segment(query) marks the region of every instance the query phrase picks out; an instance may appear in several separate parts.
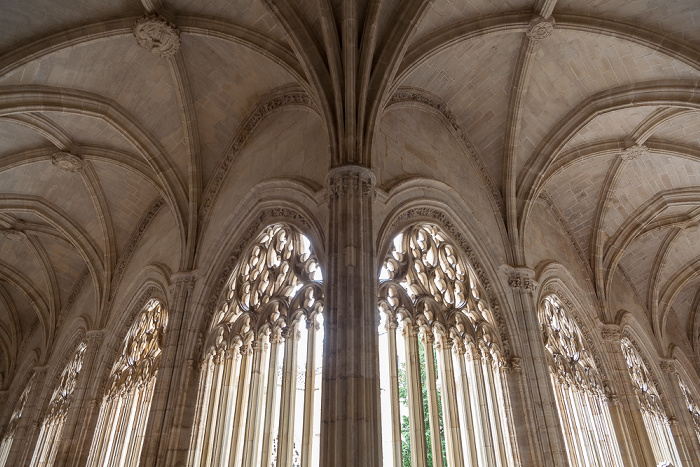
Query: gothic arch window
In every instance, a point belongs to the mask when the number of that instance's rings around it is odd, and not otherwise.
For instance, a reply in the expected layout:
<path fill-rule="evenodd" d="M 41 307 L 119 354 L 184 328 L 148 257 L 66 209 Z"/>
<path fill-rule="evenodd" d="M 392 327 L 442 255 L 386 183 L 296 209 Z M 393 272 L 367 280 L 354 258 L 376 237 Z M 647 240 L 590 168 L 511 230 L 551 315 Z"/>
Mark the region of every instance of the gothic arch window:
<path fill-rule="evenodd" d="M 572 466 L 622 466 L 622 460 L 616 440 L 608 406 L 608 400 L 599 370 L 585 342 L 579 325 L 562 304 L 560 298 L 552 293 L 543 299 L 539 308 L 538 316 L 545 346 L 547 350 L 548 365 L 555 395 L 559 417 L 563 431 L 568 459 Z"/>
<path fill-rule="evenodd" d="M 87 464 L 88 466 L 125 465 L 137 465 L 143 442 L 161 355 L 164 335 L 167 323 L 167 311 L 160 301 L 151 298 L 137 316 L 126 335 L 121 353 L 112 367 L 108 382 L 108 388 L 103 398 L 96 428 Z"/>
<path fill-rule="evenodd" d="M 667 416 L 658 391 L 655 385 L 650 372 L 642 357 L 628 337 L 622 337 L 621 342 L 622 351 L 627 364 L 633 387 L 641 408 L 643 419 L 657 464 L 661 466 L 671 465 L 680 466 L 681 464 L 670 427 L 670 423 Z"/>
<path fill-rule="evenodd" d="M 230 465 L 294 466 L 319 464 L 321 370 L 323 293 L 321 270 L 311 242 L 294 227 L 286 224 L 275 224 L 264 229 L 241 258 L 230 276 L 208 332 L 201 369 L 196 418 L 188 466 Z"/>
<path fill-rule="evenodd" d="M 695 432 L 698 439 L 700 442 L 700 408 L 695 401 L 692 393 L 688 386 L 684 382 L 679 373 L 678 376 L 678 381 L 682 392 L 683 392 L 687 410 L 688 410 L 691 415 L 694 425 Z"/>
<path fill-rule="evenodd" d="M 509 466 L 515 464 L 507 383 L 504 373 L 506 366 L 494 316 L 476 274 L 460 249 L 456 247 L 437 225 L 419 224 L 408 227 L 395 237 L 380 272 L 379 301 L 379 334 L 380 356 L 380 369 L 384 466 Z"/>
<path fill-rule="evenodd" d="M 17 428 L 24 413 L 25 406 L 32 388 L 33 375 L 29 380 L 18 400 L 16 404 L 2 440 L 0 443 L 0 466 L 4 466 L 7 461 Z"/>
<path fill-rule="evenodd" d="M 39 436 L 31 462 L 31 466 L 50 466 L 54 463 L 66 418 L 68 410 L 76 384 L 76 380 L 81 368 L 87 344 L 80 342 L 71 360 L 61 373 L 58 386 L 55 388 L 48 406 L 48 412 L 42 422 Z"/>

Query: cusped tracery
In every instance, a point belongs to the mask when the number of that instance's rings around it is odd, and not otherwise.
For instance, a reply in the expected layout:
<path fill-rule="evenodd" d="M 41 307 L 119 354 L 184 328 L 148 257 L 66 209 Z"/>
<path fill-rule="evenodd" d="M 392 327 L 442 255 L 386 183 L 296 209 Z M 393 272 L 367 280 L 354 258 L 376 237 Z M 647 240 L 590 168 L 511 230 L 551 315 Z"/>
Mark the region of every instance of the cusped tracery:
<path fill-rule="evenodd" d="M 75 389 L 77 377 L 82 367 L 84 354 L 86 349 L 86 344 L 81 341 L 73 357 L 61 373 L 58 385 L 52 395 L 48 408 L 46 419 L 48 423 L 56 422 L 65 419 L 72 395 Z"/>
<path fill-rule="evenodd" d="M 482 287 L 473 270 L 464 258 L 463 254 L 437 225 L 425 223 L 411 226 L 396 236 L 384 261 L 380 274 L 380 311 L 395 318 L 415 320 L 418 324 L 431 326 L 439 323 L 440 329 L 449 329 L 453 335 L 468 336 L 471 342 L 484 341 L 489 347 L 497 340 L 496 323 Z"/>
<path fill-rule="evenodd" d="M 691 415 L 693 421 L 696 435 L 700 441 L 700 408 L 695 401 L 691 391 L 679 376 L 679 384 L 682 391 L 684 395 L 686 406 Z"/>
<path fill-rule="evenodd" d="M 17 427 L 24 413 L 25 406 L 29 397 L 32 387 L 32 383 L 34 378 L 32 377 L 29 381 L 25 387 L 16 404 L 8 425 L 6 432 L 6 436 L 13 434 Z"/>
<path fill-rule="evenodd" d="M 141 386 L 147 383 L 156 375 L 163 345 L 164 332 L 167 325 L 167 311 L 160 301 L 151 299 L 144 307 L 135 320 L 125 338 L 122 352 L 113 367 L 110 376 L 109 397 L 127 392 L 135 386 Z"/>
<path fill-rule="evenodd" d="M 539 320 L 544 343 L 549 353 L 549 363 L 552 374 L 556 376 L 560 383 L 564 383 L 583 390 L 588 390 L 600 395 L 604 395 L 603 386 L 600 375 L 592 355 L 586 346 L 581 329 L 576 321 L 567 311 L 557 296 L 553 294 L 545 297 L 539 309 Z"/>
<path fill-rule="evenodd" d="M 666 418 L 665 411 L 661 402 L 658 391 L 653 381 L 650 373 L 641 356 L 627 337 L 621 339 L 622 350 L 629 372 L 635 393 L 643 410 L 647 411 L 662 418 Z"/>
<path fill-rule="evenodd" d="M 207 347 L 211 349 L 240 344 L 241 339 L 251 340 L 253 336 L 245 337 L 251 331 L 256 334 L 264 329 L 276 334 L 288 324 L 301 317 L 312 318 L 322 312 L 323 291 L 321 283 L 322 277 L 318 259 L 309 240 L 294 227 L 284 224 L 276 224 L 267 227 L 253 242 L 230 277 L 225 288 L 225 295 L 212 323 Z"/>

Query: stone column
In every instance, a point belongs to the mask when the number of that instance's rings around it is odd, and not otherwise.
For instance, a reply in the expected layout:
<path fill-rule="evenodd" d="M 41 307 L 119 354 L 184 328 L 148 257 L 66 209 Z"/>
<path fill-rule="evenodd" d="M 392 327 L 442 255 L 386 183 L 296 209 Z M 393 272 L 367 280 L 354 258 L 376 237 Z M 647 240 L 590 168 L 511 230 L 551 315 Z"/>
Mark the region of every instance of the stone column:
<path fill-rule="evenodd" d="M 327 234 L 326 311 L 323 368 L 321 466 L 356 466 L 373 467 L 382 465 L 381 440 L 380 393 L 377 318 L 377 270 L 372 222 L 375 178 L 369 168 L 353 165 L 334 167 L 327 176 L 329 217 Z"/>
<path fill-rule="evenodd" d="M 446 440 L 446 452 L 448 459 L 448 465 L 455 465 L 459 466 L 464 465 L 464 461 L 461 436 L 455 381 L 455 376 L 451 354 L 452 344 L 452 340 L 448 337 L 444 335 L 438 335 L 435 344 L 435 348 L 438 354 L 438 364 L 442 386 L 441 396 L 442 396 L 443 417 L 444 429 Z"/>
<path fill-rule="evenodd" d="M 101 347 L 104 335 L 103 331 L 87 331 L 85 338 L 86 347 L 81 369 L 76 378 L 76 384 L 68 410 L 62 436 L 54 464 L 57 467 L 67 466 L 71 453 L 76 453 L 82 446 L 81 440 L 85 438 L 85 430 L 89 428 L 91 419 L 96 419 L 96 414 L 93 418 L 90 408 L 91 401 L 88 395 L 90 382 L 96 377 L 97 368 L 99 364 L 96 357 Z"/>
<path fill-rule="evenodd" d="M 405 344 L 406 374 L 407 386 L 407 394 L 409 414 L 411 465 L 413 466 L 422 467 L 427 465 L 427 449 L 425 435 L 425 427 L 423 409 L 422 388 L 420 374 L 420 364 L 418 342 L 418 325 L 414 325 L 409 320 L 405 320 L 403 326 L 403 333 Z"/>
<path fill-rule="evenodd" d="M 523 465 L 546 465 L 567 466 L 568 462 L 562 429 L 558 415 L 555 395 L 550 379 L 546 355 L 547 351 L 542 340 L 539 323 L 537 317 L 536 292 L 537 284 L 534 280 L 535 273 L 531 268 L 503 266 L 502 270 L 508 275 L 508 284 L 511 288 L 514 308 L 513 315 L 517 323 L 516 328 L 520 331 L 522 344 L 521 373 L 514 373 L 522 376 L 522 403 L 520 415 L 525 419 L 515 423 L 516 433 Z M 511 394 L 511 398 L 515 399 L 517 394 Z"/>
<path fill-rule="evenodd" d="M 303 426 L 301 456 L 301 467 L 310 467 L 312 463 L 313 427 L 313 423 L 315 410 L 314 406 L 315 392 L 316 346 L 316 336 L 317 332 L 320 328 L 315 316 L 311 316 L 306 320 L 307 336 L 307 349 L 306 368 L 304 389 L 304 405 Z"/>
<path fill-rule="evenodd" d="M 291 324 L 286 329 L 284 334 L 285 340 L 281 394 L 281 400 L 278 441 L 277 460 L 277 465 L 284 466 L 292 466 L 294 446 L 295 411 L 297 379 L 297 358 L 298 342 L 300 338 L 300 333 L 297 329 L 295 324 Z"/>
<path fill-rule="evenodd" d="M 254 349 L 253 357 L 247 420 L 245 431 L 243 458 L 243 465 L 258 465 L 257 454 L 258 456 L 260 437 L 260 421 L 263 402 L 264 366 L 266 362 L 270 346 L 268 335 L 261 335 L 257 339 Z"/>
<path fill-rule="evenodd" d="M 696 435 L 693 421 L 690 413 L 687 407 L 687 402 L 679 384 L 677 364 L 676 359 L 665 359 L 660 361 L 660 367 L 667 377 L 666 382 L 668 402 L 676 416 L 672 417 L 668 414 L 672 433 L 674 438 L 679 455 L 684 465 L 692 465 L 693 462 L 700 459 L 700 444 Z"/>
<path fill-rule="evenodd" d="M 196 275 L 190 271 L 181 271 L 171 275 L 171 288 L 172 302 L 167 304 L 168 320 L 148 421 L 140 460 L 142 465 L 157 466 L 171 465 L 175 458 L 187 458 L 187 443 L 182 443 L 181 431 L 187 431 L 185 438 L 189 440 L 190 427 L 182 427 L 182 417 L 189 385 L 185 384 L 190 378 L 193 365 L 187 363 L 189 356 L 183 343 L 186 335 L 182 328 L 183 317 L 190 306 L 190 297 L 196 281 Z"/>
<path fill-rule="evenodd" d="M 396 331 L 398 326 L 398 322 L 396 318 L 388 315 L 386 323 L 389 355 L 389 386 L 391 406 L 392 455 L 394 462 L 394 467 L 399 467 L 403 466 L 402 459 L 401 419 L 398 383 L 398 358 L 396 336 Z"/>
<path fill-rule="evenodd" d="M 626 361 L 622 352 L 620 326 L 613 324 L 609 324 L 602 327 L 601 332 L 607 354 L 614 366 L 614 378 L 617 382 L 618 394 L 612 396 L 612 402 L 609 406 L 610 412 L 624 466 L 655 465 L 655 458 L 642 416 L 641 409 L 633 388 L 633 383 L 631 379 Z"/>
<path fill-rule="evenodd" d="M 431 330 L 425 330 L 420 337 L 424 347 L 425 355 L 427 394 L 427 399 L 429 410 L 429 422 L 431 434 L 431 441 L 432 463 L 435 467 L 444 465 L 443 460 L 439 418 L 439 414 L 435 359 L 434 354 L 433 344 L 435 340 Z"/>
<path fill-rule="evenodd" d="M 265 417 L 263 425 L 262 452 L 260 466 L 269 466 L 271 463 L 271 453 L 275 427 L 274 425 L 276 416 L 278 403 L 277 390 L 276 390 L 278 378 L 278 364 L 280 351 L 279 347 L 282 340 L 281 334 L 279 329 L 274 329 L 269 336 L 270 346 L 270 357 L 268 367 L 267 386 Z"/>

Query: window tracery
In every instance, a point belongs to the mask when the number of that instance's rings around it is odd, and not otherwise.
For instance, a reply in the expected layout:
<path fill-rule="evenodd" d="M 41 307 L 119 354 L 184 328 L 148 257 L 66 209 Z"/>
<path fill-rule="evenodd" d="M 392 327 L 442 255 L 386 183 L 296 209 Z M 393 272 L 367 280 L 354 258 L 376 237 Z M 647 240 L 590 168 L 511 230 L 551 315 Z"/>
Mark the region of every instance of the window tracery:
<path fill-rule="evenodd" d="M 248 249 L 232 272 L 206 338 L 197 407 L 196 426 L 193 435 L 188 465 L 318 465 L 320 429 L 319 409 L 321 381 L 319 377 L 323 336 L 322 324 L 323 302 L 322 273 L 311 242 L 294 227 L 284 224 L 274 224 L 264 229 Z"/>
<path fill-rule="evenodd" d="M 394 238 L 379 274 L 380 353 L 390 357 L 381 361 L 382 418 L 385 465 L 444 465 L 451 466 L 474 465 L 513 465 L 517 456 L 513 449 L 507 382 L 503 374 L 507 368 L 496 322 L 481 284 L 462 253 L 436 224 L 411 225 Z"/>
<path fill-rule="evenodd" d="M 608 399 L 602 378 L 593 356 L 586 344 L 580 327 L 574 318 L 562 304 L 561 300 L 556 294 L 549 294 L 542 300 L 538 314 L 544 345 L 547 350 L 548 364 L 556 398 L 558 413 L 564 433 L 567 455 L 571 464 L 575 466 L 600 465 L 598 466 L 622 465 L 622 461 L 616 441 L 607 403 Z"/>
<path fill-rule="evenodd" d="M 0 466 L 4 466 L 8 458 L 17 428 L 24 414 L 25 406 L 30 394 L 34 377 L 32 376 L 25 387 L 17 402 L 14 409 L 2 440 L 0 443 Z"/>
<path fill-rule="evenodd" d="M 695 430 L 696 435 L 700 442 L 700 408 L 695 401 L 693 396 L 690 390 L 680 377 L 678 374 L 679 384 L 682 392 L 683 392 L 687 410 L 690 412 L 693 422 Z"/>
<path fill-rule="evenodd" d="M 111 370 L 108 382 L 108 388 L 102 402 L 97 426 L 93 440 L 87 465 L 91 466 L 116 465 L 137 465 L 145 431 L 162 350 L 164 335 L 168 320 L 167 311 L 161 302 L 152 298 L 145 305 L 126 334 L 121 352 Z"/>
<path fill-rule="evenodd" d="M 76 386 L 76 379 L 81 369 L 86 346 L 82 341 L 78 346 L 72 358 L 63 370 L 60 376 L 58 385 L 55 389 L 49 402 L 47 414 L 42 422 L 39 436 L 31 462 L 32 467 L 53 465 L 58 449 L 69 406 Z"/>
<path fill-rule="evenodd" d="M 641 408 L 642 416 L 652 447 L 653 452 L 658 465 L 668 465 L 669 461 L 672 465 L 681 465 L 679 457 L 670 427 L 670 422 L 651 374 L 641 355 L 628 337 L 622 337 L 621 342 L 622 352 L 628 367 L 629 374 L 632 382 L 633 389 Z"/>

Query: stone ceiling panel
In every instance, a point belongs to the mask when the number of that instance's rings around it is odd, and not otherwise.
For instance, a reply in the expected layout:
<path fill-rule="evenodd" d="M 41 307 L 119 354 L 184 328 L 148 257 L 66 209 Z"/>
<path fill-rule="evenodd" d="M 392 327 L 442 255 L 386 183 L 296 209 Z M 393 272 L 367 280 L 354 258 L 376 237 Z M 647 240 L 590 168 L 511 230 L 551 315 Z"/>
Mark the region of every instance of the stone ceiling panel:
<path fill-rule="evenodd" d="M 568 225 L 571 229 L 579 246 L 583 251 L 587 260 L 590 256 L 590 237 L 600 194 L 600 190 L 613 158 L 612 156 L 597 156 L 573 163 L 560 172 L 547 182 L 545 188 L 554 200 L 555 204 L 566 220 Z"/>
<path fill-rule="evenodd" d="M 418 42 L 432 32 L 450 25 L 482 15 L 483 16 L 503 12 L 508 12 L 531 9 L 535 0 L 501 0 L 497 1 L 487 0 L 471 0 L 465 1 L 443 0 L 431 1 L 427 11 L 412 36 L 412 43 Z"/>
<path fill-rule="evenodd" d="M 656 230 L 637 238 L 627 249 L 624 253 L 619 264 L 629 276 L 643 300 L 647 297 L 650 274 L 658 251 L 664 239 L 668 233 L 668 229 Z"/>
<path fill-rule="evenodd" d="M 500 187 L 502 180 L 502 162 L 504 131 L 509 103 L 509 96 L 512 79 L 513 63 L 516 59 L 521 41 L 521 34 L 502 34 L 488 38 L 478 38 L 460 43 L 441 52 L 432 57 L 410 74 L 402 84 L 408 86 L 427 90 L 444 100 L 463 128 L 471 141 L 476 147 L 494 182 Z"/>
<path fill-rule="evenodd" d="M 86 146 L 92 146 L 112 149 L 139 157 L 143 160 L 135 147 L 118 131 L 108 123 L 99 118 L 69 113 L 59 112 L 42 112 L 39 114 L 46 117 L 59 126 L 72 140 L 76 144 Z"/>
<path fill-rule="evenodd" d="M 700 45 L 700 13 L 697 0 L 589 0 L 585 2 L 578 0 L 558 0 L 555 10 L 555 19 L 557 11 L 576 12 L 643 25 L 648 28 L 670 32 L 696 45 Z"/>
<path fill-rule="evenodd" d="M 584 32 L 555 29 L 551 36 L 539 42 L 533 60 L 528 91 L 524 97 L 519 143 L 516 147 L 517 163 L 520 170 L 548 132 L 556 131 L 558 124 L 567 113 L 596 93 L 625 85 L 656 80 L 697 79 L 700 74 L 697 70 L 685 64 L 646 47 L 615 38 Z"/>
<path fill-rule="evenodd" d="M 50 160 L 31 163 L 10 169 L 0 179 L 0 192 L 17 195 L 31 195 L 40 197 L 44 203 L 49 203 L 57 206 L 65 211 L 73 221 L 79 224 L 94 240 L 99 248 L 103 247 L 105 237 L 89 191 L 86 186 L 82 175 L 78 172 L 67 172 L 53 165 Z"/>
<path fill-rule="evenodd" d="M 688 322 L 689 317 L 691 313 L 692 307 L 698 288 L 699 282 L 696 280 L 688 284 L 679 292 L 671 306 L 676 315 L 677 318 L 683 329 L 687 329 L 693 324 Z"/>
<path fill-rule="evenodd" d="M 167 4 L 180 15 L 193 15 L 213 17 L 238 25 L 246 26 L 279 41 L 285 41 L 286 33 L 280 25 L 263 0 L 213 0 L 209 1 L 193 0 L 168 0 Z"/>
<path fill-rule="evenodd" d="M 190 78 L 198 123 L 202 158 L 202 165 L 205 185 L 246 116 L 254 110 L 263 95 L 281 86 L 294 83 L 294 79 L 277 65 L 250 49 L 215 39 L 183 36 L 183 52 Z"/>
<path fill-rule="evenodd" d="M 692 263 L 700 259 L 700 229 L 683 229 L 668 251 L 664 265 L 661 271 L 659 284 L 662 290 L 670 278 L 681 269 L 687 267 Z"/>
<path fill-rule="evenodd" d="M 0 79 L 0 84 L 37 84 L 86 91 L 111 99 L 136 117 L 135 125 L 140 125 L 164 146 L 173 162 L 178 168 L 183 178 L 188 172 L 188 159 L 181 143 L 183 139 L 181 113 L 177 98 L 177 90 L 168 61 L 140 48 L 132 34 L 107 41 L 96 41 L 79 45 L 50 54 L 10 73 Z"/>
<path fill-rule="evenodd" d="M 108 163 L 95 161 L 93 163 L 106 198 L 114 229 L 116 247 L 118 255 L 122 252 L 138 222 L 150 205 L 159 195 L 158 191 L 147 179 L 124 168 Z"/>
<path fill-rule="evenodd" d="M 60 292 L 61 306 L 65 305 L 66 301 L 72 292 L 72 288 L 77 278 L 86 267 L 86 263 L 79 254 L 72 246 L 52 237 L 42 236 L 41 241 L 46 250 L 54 270 L 58 286 Z"/>
<path fill-rule="evenodd" d="M 655 131 L 653 135 L 653 139 L 659 139 L 667 141 L 684 143 L 696 147 L 700 152 L 700 112 L 692 111 L 677 116 L 666 122 Z"/>
<path fill-rule="evenodd" d="M 8 293 L 15 304 L 20 324 L 22 338 L 26 337 L 34 324 L 38 319 L 37 311 L 23 293 L 17 288 L 5 281 L 0 280 L 0 286 L 3 286 Z M 40 329 L 39 330 L 41 335 L 43 335 Z M 39 323 L 39 328 L 42 326 Z"/>
<path fill-rule="evenodd" d="M 58 2 L 54 0 L 5 0 L 0 3 L 0 18 L 12 18 L 11 22 L 4 21 L 3 26 L 0 30 L 0 51 L 7 52 L 12 50 L 18 45 L 44 36 L 61 29 L 75 27 L 117 16 L 123 16 L 130 13 L 136 15 L 143 13 L 143 6 L 136 0 L 82 0 L 78 2 Z"/>
<path fill-rule="evenodd" d="M 642 106 L 638 107 L 618 110 L 606 113 L 596 117 L 587 124 L 572 138 L 567 143 L 562 150 L 562 153 L 569 149 L 588 144 L 604 141 L 608 141 L 623 140 L 634 132 L 635 128 L 658 107 L 654 106 Z"/>
<path fill-rule="evenodd" d="M 604 227 L 606 233 L 612 236 L 623 223 L 627 221 L 639 206 L 648 201 L 659 192 L 675 188 L 696 186 L 700 185 L 700 162 L 691 161 L 685 158 L 658 155 L 651 152 L 640 156 L 635 159 L 624 162 L 621 168 L 622 172 L 618 180 L 608 209 L 605 216 Z"/>
<path fill-rule="evenodd" d="M 0 141 L 2 144 L 0 147 L 0 155 L 5 156 L 16 154 L 28 150 L 35 149 L 41 147 L 50 147 L 51 144 L 43 137 L 31 129 L 13 122 L 9 119 L 0 118 Z"/>
<path fill-rule="evenodd" d="M 0 231 L 0 258 L 2 258 L 2 264 L 20 272 L 30 279 L 32 284 L 44 297 L 48 297 L 48 286 L 47 279 L 42 264 L 30 242 L 26 239 L 20 240 L 11 240 L 7 238 Z M 41 242 L 41 237 L 34 237 Z"/>

